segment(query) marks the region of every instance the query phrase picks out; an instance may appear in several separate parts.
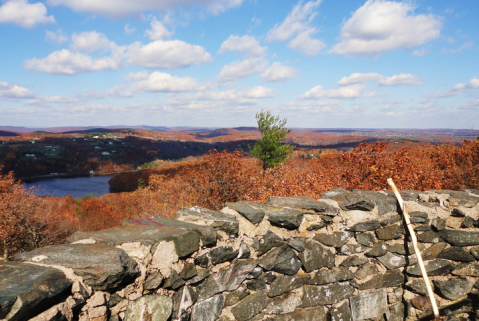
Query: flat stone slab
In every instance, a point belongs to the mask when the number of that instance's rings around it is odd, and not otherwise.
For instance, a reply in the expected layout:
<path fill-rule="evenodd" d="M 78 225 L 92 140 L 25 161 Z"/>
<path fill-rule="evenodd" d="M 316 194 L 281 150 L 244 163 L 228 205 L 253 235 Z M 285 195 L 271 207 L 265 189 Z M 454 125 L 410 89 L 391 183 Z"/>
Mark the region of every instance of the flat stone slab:
<path fill-rule="evenodd" d="M 409 256 L 409 257 L 401 255 L 397 255 L 389 252 L 387 254 L 376 258 L 379 261 L 388 269 L 394 269 L 399 267 L 403 267 L 407 265 L 412 265 L 417 263 L 417 259 L 415 257 Z"/>
<path fill-rule="evenodd" d="M 317 242 L 313 240 L 308 240 L 305 244 L 305 248 L 303 252 L 300 253 L 298 257 L 302 264 L 304 271 L 308 273 L 320 268 L 324 267 L 333 268 L 335 261 L 335 255 L 327 249 Z"/>
<path fill-rule="evenodd" d="M 368 197 L 344 190 L 340 189 L 335 189 L 337 190 L 327 191 L 321 195 L 321 199 L 329 199 L 337 201 L 340 208 L 346 211 L 351 210 L 371 211 L 375 208 L 375 203 Z"/>
<path fill-rule="evenodd" d="M 275 316 L 273 320 L 276 321 L 324 321 L 328 320 L 324 307 L 321 306 L 319 307 L 303 309 L 297 308 L 293 312 Z M 348 319 L 344 319 L 343 321 Z"/>
<path fill-rule="evenodd" d="M 337 248 L 341 247 L 342 246 L 348 242 L 354 235 L 352 232 L 346 231 L 339 231 L 335 232 L 328 232 L 318 233 L 313 239 L 327 246 L 331 246 Z"/>
<path fill-rule="evenodd" d="M 354 279 L 354 275 L 348 268 L 342 267 L 337 268 L 329 269 L 322 269 L 313 274 L 311 278 L 308 283 L 310 285 L 323 285 L 333 283 L 350 280 Z"/>
<path fill-rule="evenodd" d="M 378 213 L 380 216 L 391 212 L 397 212 L 398 207 L 396 198 L 392 196 L 387 195 L 377 192 L 366 190 L 353 189 L 352 192 L 359 195 L 359 196 L 364 197 L 374 202 L 378 208 Z"/>
<path fill-rule="evenodd" d="M 443 259 L 436 259 L 431 261 L 427 261 L 424 263 L 427 274 L 430 276 L 444 275 L 450 272 L 454 267 L 454 265 L 448 261 Z M 417 264 L 406 268 L 406 273 L 412 276 L 418 277 L 422 276 L 420 268 Z"/>
<path fill-rule="evenodd" d="M 370 319 L 382 316 L 383 314 L 388 312 L 387 293 L 385 288 L 380 289 L 367 292 L 362 292 L 355 296 L 350 298 L 350 302 L 351 312 L 353 320 L 359 320 Z"/>
<path fill-rule="evenodd" d="M 352 296 L 354 292 L 354 288 L 347 282 L 343 282 L 330 285 L 321 286 L 309 285 L 304 286 L 304 291 L 302 299 L 302 307 L 313 307 L 321 305 L 328 305 L 337 303 L 343 300 Z"/>
<path fill-rule="evenodd" d="M 158 216 L 154 216 L 152 217 L 142 218 L 129 220 L 123 222 L 123 225 L 129 225 L 156 226 L 165 226 L 178 228 L 188 230 L 192 230 L 198 233 L 200 238 L 205 246 L 211 246 L 216 244 L 217 239 L 216 232 L 214 228 L 209 226 L 199 225 L 177 220 L 171 219 L 166 218 Z"/>
<path fill-rule="evenodd" d="M 216 230 L 220 230 L 228 234 L 233 235 L 238 235 L 239 229 L 239 223 L 234 216 L 211 210 L 203 208 L 196 206 L 192 207 L 185 207 L 175 213 L 174 219 L 201 225 L 211 226 Z"/>
<path fill-rule="evenodd" d="M 217 295 L 200 302 L 198 302 L 194 305 L 191 313 L 190 320 L 201 321 L 214 321 L 218 319 L 224 306 L 224 299 L 223 295 Z"/>
<path fill-rule="evenodd" d="M 71 243 L 95 243 L 110 246 L 115 246 L 127 243 L 138 242 L 147 246 L 152 246 L 164 241 L 173 241 L 175 245 L 176 254 L 181 258 L 186 257 L 199 249 L 199 237 L 198 233 L 192 230 L 187 230 L 180 228 L 168 226 L 146 225 L 136 225 L 135 224 L 119 227 L 115 227 L 103 230 L 92 232 L 76 232 L 66 239 Z"/>
<path fill-rule="evenodd" d="M 456 247 L 454 246 L 443 250 L 438 256 L 440 258 L 452 260 L 456 261 L 469 262 L 475 262 L 475 259 L 473 255 L 472 255 L 461 247 Z"/>
<path fill-rule="evenodd" d="M 447 230 L 443 230 L 437 233 L 449 244 L 456 246 L 462 246 L 460 247 L 466 246 L 479 245 L 479 232 L 465 231 Z"/>
<path fill-rule="evenodd" d="M 237 320 L 241 321 L 245 321 L 249 320 L 258 314 L 265 309 L 268 303 L 268 298 L 265 291 L 259 291 L 255 293 L 248 296 L 232 308 L 231 311 Z"/>
<path fill-rule="evenodd" d="M 282 239 L 272 232 L 273 231 L 268 230 L 268 232 L 263 236 L 259 236 L 255 237 L 253 244 L 253 248 L 257 251 L 258 256 L 260 256 L 272 249 L 273 247 L 277 247 L 283 245 L 284 243 Z"/>
<path fill-rule="evenodd" d="M 235 211 L 239 213 L 247 219 L 252 223 L 256 225 L 260 223 L 263 219 L 265 215 L 265 211 L 255 205 L 258 203 L 249 202 L 245 201 L 241 201 L 232 203 L 230 202 L 226 203 L 226 206 Z"/>
<path fill-rule="evenodd" d="M 266 204 L 256 203 L 258 207 L 264 210 L 267 218 L 271 224 L 271 225 L 291 230 L 299 228 L 302 222 L 304 214 L 301 210 L 295 209 L 272 206 Z"/>
<path fill-rule="evenodd" d="M 172 313 L 172 299 L 168 297 L 164 296 L 152 295 L 148 295 L 139 298 L 136 300 L 130 303 L 125 313 L 124 321 L 167 321 Z"/>
<path fill-rule="evenodd" d="M 268 293 L 268 297 L 274 297 L 282 295 L 289 292 L 294 289 L 298 288 L 308 283 L 311 278 L 309 274 L 298 274 L 293 276 L 283 275 L 278 276 L 271 284 Z"/>
<path fill-rule="evenodd" d="M 231 247 L 219 247 L 211 250 L 211 251 L 200 256 L 195 259 L 195 264 L 205 268 L 228 261 L 232 260 L 238 256 L 239 252 L 238 250 L 235 250 Z"/>
<path fill-rule="evenodd" d="M 440 281 L 434 281 L 434 285 L 437 290 L 442 297 L 449 300 L 456 300 L 465 295 L 471 292 L 473 287 L 473 283 L 469 282 L 468 280 L 462 279 L 454 279 L 456 280 Z"/>
<path fill-rule="evenodd" d="M 48 309 L 58 303 L 62 302 L 70 295 L 72 283 L 63 273 L 57 269 L 16 262 L 6 262 L 0 265 L 0 319 L 15 320 L 21 321 L 30 319 Z"/>
<path fill-rule="evenodd" d="M 118 248 L 97 244 L 62 244 L 64 245 L 49 246 L 41 248 L 28 252 L 21 253 L 15 257 L 16 261 L 41 263 L 47 265 L 57 265 L 73 269 L 76 275 L 82 277 L 86 284 L 91 286 L 95 290 L 112 290 L 123 284 L 127 283 L 135 279 L 140 274 L 136 262 L 128 256 L 124 250 Z"/>
<path fill-rule="evenodd" d="M 457 266 L 452 272 L 453 275 L 463 276 L 467 276 L 478 277 L 479 275 L 479 264 L 477 263 L 462 263 Z"/>
<path fill-rule="evenodd" d="M 401 286 L 405 281 L 405 277 L 403 273 L 397 269 L 387 271 L 385 274 L 377 274 L 371 279 L 364 283 L 358 285 L 360 290 L 366 290 L 382 288 L 390 287 L 394 287 Z"/>
<path fill-rule="evenodd" d="M 301 266 L 301 262 L 300 261 L 293 250 L 285 243 L 283 246 L 275 248 L 267 253 L 258 260 L 259 265 L 266 270 L 271 270 L 280 273 L 288 275 L 293 275 L 297 273 Z"/>
<path fill-rule="evenodd" d="M 315 212 L 327 214 L 333 216 L 339 214 L 339 210 L 333 206 L 325 202 L 319 201 L 307 196 L 281 197 L 274 197 L 274 196 L 267 199 L 266 204 L 274 206 L 283 207 L 299 208 L 305 210 L 311 210 Z"/>

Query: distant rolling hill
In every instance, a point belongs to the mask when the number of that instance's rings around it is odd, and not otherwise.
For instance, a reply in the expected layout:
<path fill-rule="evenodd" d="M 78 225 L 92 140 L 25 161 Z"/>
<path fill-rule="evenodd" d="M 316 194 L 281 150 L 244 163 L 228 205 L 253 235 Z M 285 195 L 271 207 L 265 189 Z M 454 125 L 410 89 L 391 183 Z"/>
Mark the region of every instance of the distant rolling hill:
<path fill-rule="evenodd" d="M 15 132 L 8 131 L 4 131 L 0 130 L 0 137 L 12 137 L 19 136 L 21 135 Z"/>

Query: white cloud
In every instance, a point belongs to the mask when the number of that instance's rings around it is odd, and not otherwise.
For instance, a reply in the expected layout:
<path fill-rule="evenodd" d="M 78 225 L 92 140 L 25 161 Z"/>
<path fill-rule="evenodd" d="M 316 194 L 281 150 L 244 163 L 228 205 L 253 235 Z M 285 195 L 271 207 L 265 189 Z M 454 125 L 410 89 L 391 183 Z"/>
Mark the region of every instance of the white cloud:
<path fill-rule="evenodd" d="M 223 42 L 218 52 L 220 54 L 222 54 L 231 51 L 237 51 L 243 55 L 249 57 L 261 57 L 265 55 L 267 51 L 268 47 L 261 47 L 258 42 L 254 37 L 246 35 L 241 37 L 233 35 L 231 35 L 228 39 Z"/>
<path fill-rule="evenodd" d="M 291 39 L 288 46 L 290 48 L 305 54 L 309 56 L 318 54 L 326 45 L 322 41 L 311 38 L 311 35 L 318 32 L 318 30 L 310 25 L 316 14 L 315 9 L 321 4 L 322 0 L 318 0 L 316 1 L 309 1 L 303 5 L 300 1 L 288 15 L 282 23 L 274 26 L 267 34 L 267 41 L 284 41 Z"/>
<path fill-rule="evenodd" d="M 46 40 L 56 44 L 60 44 L 64 42 L 68 41 L 68 36 L 60 30 L 55 31 L 57 32 L 51 31 L 46 31 L 46 35 L 45 36 Z"/>
<path fill-rule="evenodd" d="M 151 30 L 146 30 L 146 33 L 148 37 L 152 40 L 164 40 L 170 38 L 172 34 L 172 32 L 168 31 L 166 27 L 160 22 L 155 18 L 154 17 L 151 23 Z"/>
<path fill-rule="evenodd" d="M 455 54 L 465 50 L 469 49 L 473 47 L 473 43 L 471 42 L 466 42 L 458 48 L 456 49 L 443 48 L 441 51 L 441 53 L 450 54 Z"/>
<path fill-rule="evenodd" d="M 442 21 L 440 17 L 431 14 L 425 15 L 424 14 L 414 15 L 410 14 L 414 9 L 413 5 L 409 2 L 400 2 L 381 0 L 369 0 L 354 13 L 351 18 L 344 23 L 340 34 L 341 42 L 335 45 L 330 52 L 336 54 L 349 56 L 366 55 L 375 56 L 389 50 L 400 49 L 410 49 L 435 39 L 439 37 L 442 26 Z"/>
<path fill-rule="evenodd" d="M 289 80 L 294 78 L 295 75 L 297 71 L 295 68 L 283 65 L 282 64 L 278 62 L 274 62 L 271 67 L 264 71 L 261 76 L 264 81 L 269 82 L 280 82 Z"/>
<path fill-rule="evenodd" d="M 9 0 L 3 4 L 0 8 L 0 23 L 11 23 L 20 26 L 24 28 L 33 28 L 37 24 L 41 23 L 43 24 L 52 23 L 56 22 L 53 16 L 46 16 L 47 10 L 43 3 L 39 2 L 33 4 L 29 4 L 27 0 Z"/>
<path fill-rule="evenodd" d="M 130 27 L 128 22 L 124 27 L 124 30 L 125 34 L 130 35 L 134 32 L 137 30 L 133 27 Z"/>
<path fill-rule="evenodd" d="M 137 92 L 160 92 L 164 93 L 169 92 L 181 92 L 196 91 L 201 89 L 200 83 L 196 79 L 189 77 L 183 77 L 173 76 L 169 74 L 160 72 L 153 72 L 145 79 L 140 79 L 132 84 L 132 89 Z"/>
<path fill-rule="evenodd" d="M 68 96 L 41 96 L 41 97 L 34 99 L 29 100 L 27 103 L 31 105 L 45 106 L 52 103 L 57 104 L 72 104 L 80 101 L 80 99 Z"/>
<path fill-rule="evenodd" d="M 133 92 L 130 90 L 129 90 L 123 86 L 114 86 L 113 88 L 106 90 L 105 94 L 111 97 L 126 98 L 130 98 L 133 96 Z"/>
<path fill-rule="evenodd" d="M 382 86 L 387 86 L 410 85 L 421 85 L 422 81 L 416 76 L 411 74 L 400 74 L 389 77 L 384 76 L 378 73 L 354 73 L 349 76 L 343 78 L 337 82 L 338 85 L 342 85 L 361 84 L 371 80 L 378 81 L 378 84 Z"/>
<path fill-rule="evenodd" d="M 356 84 L 352 85 L 345 86 L 337 89 L 324 90 L 321 85 L 319 85 L 311 89 L 304 94 L 299 97 L 301 99 L 307 99 L 330 98 L 337 98 L 348 99 L 361 97 L 362 92 L 366 86 L 362 84 Z"/>
<path fill-rule="evenodd" d="M 475 89 L 479 88 L 479 78 L 472 78 L 467 84 L 459 83 L 451 87 L 450 89 L 436 93 L 429 95 L 430 98 L 439 98 L 455 96 L 461 95 L 465 93 L 469 90 L 471 89 Z"/>
<path fill-rule="evenodd" d="M 261 58 L 251 58 L 240 61 L 236 61 L 231 64 L 227 65 L 223 67 L 219 74 L 219 79 L 223 81 L 231 81 L 236 80 L 247 77 L 253 74 L 258 73 L 263 71 L 267 68 L 268 64 L 266 61 Z"/>
<path fill-rule="evenodd" d="M 420 57 L 425 56 L 428 52 L 427 50 L 423 48 L 423 49 L 416 50 L 412 52 L 412 54 Z"/>
<path fill-rule="evenodd" d="M 89 32 L 83 32 L 79 34 L 73 33 L 72 37 L 72 43 L 70 46 L 71 49 L 75 51 L 84 51 L 89 53 L 101 49 L 106 49 L 104 50 L 112 49 L 116 49 L 117 45 L 113 42 L 108 40 L 108 38 L 104 34 L 94 31 Z"/>
<path fill-rule="evenodd" d="M 0 81 L 0 100 L 5 99 L 16 99 L 33 98 L 34 94 L 28 89 L 27 88 L 16 85 L 10 84 L 9 83 Z"/>
<path fill-rule="evenodd" d="M 129 46 L 128 53 L 129 57 L 128 62 L 134 65 L 140 65 L 147 68 L 170 69 L 176 69 L 189 67 L 191 65 L 197 65 L 207 63 L 211 60 L 211 55 L 202 47 L 198 45 L 192 45 L 179 40 L 171 40 L 169 41 L 157 40 L 146 45 L 136 42 Z"/>
<path fill-rule="evenodd" d="M 274 96 L 274 91 L 271 89 L 264 86 L 258 86 L 256 87 L 250 88 L 243 91 L 240 94 L 241 97 L 250 98 L 270 98 Z"/>
<path fill-rule="evenodd" d="M 218 14 L 225 11 L 226 9 L 240 6 L 243 0 L 169 0 L 165 1 L 149 0 L 139 0 L 135 1 L 127 0 L 104 0 L 100 1 L 94 0 L 48 0 L 48 4 L 56 6 L 61 5 L 69 7 L 75 11 L 92 13 L 114 18 L 122 18 L 122 17 L 138 15 L 145 11 L 168 11 L 176 9 L 195 7 L 203 7 L 210 12 L 214 14 Z"/>
<path fill-rule="evenodd" d="M 25 61 L 23 65 L 26 69 L 37 72 L 41 72 L 51 74 L 56 74 L 73 75 L 85 72 L 118 69 L 123 67 L 122 61 L 123 59 L 121 52 L 115 53 L 110 57 L 95 58 L 79 52 L 75 52 L 65 49 L 53 52 L 45 58 L 41 59 L 35 58 Z"/>

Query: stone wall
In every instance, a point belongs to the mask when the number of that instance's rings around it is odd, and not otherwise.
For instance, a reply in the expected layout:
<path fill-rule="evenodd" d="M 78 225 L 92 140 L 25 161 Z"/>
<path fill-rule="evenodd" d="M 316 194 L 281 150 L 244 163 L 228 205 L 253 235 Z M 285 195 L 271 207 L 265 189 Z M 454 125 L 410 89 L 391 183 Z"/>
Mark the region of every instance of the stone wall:
<path fill-rule="evenodd" d="M 283 321 L 406 320 L 430 319 L 430 305 L 414 252 L 410 244 L 393 193 L 383 192 L 333 190 L 323 194 L 320 200 L 303 197 L 271 197 L 265 204 L 246 202 L 229 203 L 220 213 L 196 207 L 185 208 L 175 214 L 175 220 L 155 217 L 126 221 L 123 226 L 95 232 L 77 232 L 71 236 L 66 244 L 46 247 L 17 255 L 14 261 L 0 264 L 0 320 L 106 320 L 155 321 L 178 320 L 185 321 L 272 320 Z M 442 314 L 449 320 L 479 320 L 477 309 L 479 281 L 479 190 L 467 191 L 402 191 L 420 242 L 420 247 Z"/>

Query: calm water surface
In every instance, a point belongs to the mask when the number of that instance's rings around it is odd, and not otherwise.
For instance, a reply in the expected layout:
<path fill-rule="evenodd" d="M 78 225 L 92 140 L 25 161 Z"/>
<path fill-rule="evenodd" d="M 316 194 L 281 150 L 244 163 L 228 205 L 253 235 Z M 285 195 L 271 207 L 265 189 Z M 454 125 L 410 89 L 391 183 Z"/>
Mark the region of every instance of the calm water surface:
<path fill-rule="evenodd" d="M 34 194 L 41 196 L 48 196 L 63 197 L 69 195 L 75 198 L 80 198 L 89 195 L 100 196 L 108 193 L 112 193 L 108 184 L 108 181 L 115 175 L 108 175 L 106 176 L 94 176 L 70 178 L 52 178 L 40 179 L 33 182 L 25 183 L 26 188 L 34 187 Z"/>

